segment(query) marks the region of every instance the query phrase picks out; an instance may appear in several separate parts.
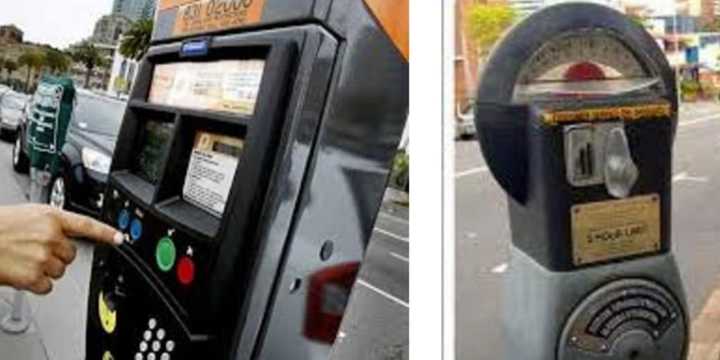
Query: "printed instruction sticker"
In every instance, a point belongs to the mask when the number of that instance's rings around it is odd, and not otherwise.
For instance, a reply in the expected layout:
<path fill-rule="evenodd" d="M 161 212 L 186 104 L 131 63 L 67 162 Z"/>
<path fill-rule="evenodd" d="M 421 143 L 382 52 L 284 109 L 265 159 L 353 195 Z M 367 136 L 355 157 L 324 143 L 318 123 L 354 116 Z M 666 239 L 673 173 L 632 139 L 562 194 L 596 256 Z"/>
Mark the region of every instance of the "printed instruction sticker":
<path fill-rule="evenodd" d="M 183 188 L 183 197 L 189 202 L 218 217 L 222 216 L 225 208 L 237 168 L 238 160 L 245 144 L 241 139 L 207 132 L 197 132 Z"/>
<path fill-rule="evenodd" d="M 264 71 L 265 60 L 227 60 L 212 62 L 192 62 L 161 64 L 155 67 L 149 98 L 149 102 L 159 104 L 201 110 L 218 111 L 249 115 L 254 113 L 256 103 Z"/>
<path fill-rule="evenodd" d="M 626 199 L 605 201 L 592 203 L 575 205 L 571 210 L 573 254 L 573 261 L 575 265 L 584 265 L 619 258 L 653 252 L 660 250 L 660 197 L 656 194 L 651 195 L 639 196 Z"/>

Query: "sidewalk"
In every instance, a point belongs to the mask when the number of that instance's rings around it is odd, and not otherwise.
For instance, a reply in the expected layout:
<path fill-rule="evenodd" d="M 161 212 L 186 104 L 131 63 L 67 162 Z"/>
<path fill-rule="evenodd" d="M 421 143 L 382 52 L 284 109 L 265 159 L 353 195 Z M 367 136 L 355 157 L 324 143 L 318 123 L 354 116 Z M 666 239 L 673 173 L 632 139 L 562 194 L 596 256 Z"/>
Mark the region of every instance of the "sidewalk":
<path fill-rule="evenodd" d="M 85 244 L 77 244 L 78 250 L 76 259 L 72 265 L 67 268 L 65 276 L 54 284 L 54 290 L 48 296 L 38 296 L 27 294 L 25 308 L 32 320 L 32 324 L 26 333 L 19 335 L 11 335 L 0 331 L 0 352 L 2 360 L 84 360 L 85 350 L 85 336 L 87 305 L 87 298 L 92 258 L 92 246 Z M 10 311 L 14 293 L 14 289 L 6 288 L 0 288 L 0 319 L 4 318 Z"/>
<path fill-rule="evenodd" d="M 716 360 L 720 359 L 720 280 L 717 286 L 709 296 L 701 312 L 691 323 L 691 340 L 688 360 Z"/>

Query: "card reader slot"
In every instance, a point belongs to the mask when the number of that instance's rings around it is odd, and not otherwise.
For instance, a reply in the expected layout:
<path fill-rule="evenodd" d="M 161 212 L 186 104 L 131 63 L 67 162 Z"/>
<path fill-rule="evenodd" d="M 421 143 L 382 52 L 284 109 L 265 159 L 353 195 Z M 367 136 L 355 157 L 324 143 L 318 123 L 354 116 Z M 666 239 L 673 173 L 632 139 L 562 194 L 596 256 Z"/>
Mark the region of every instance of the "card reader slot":
<path fill-rule="evenodd" d="M 175 224 L 181 224 L 189 230 L 199 232 L 205 237 L 212 239 L 216 237 L 220 224 L 220 219 L 215 217 L 193 205 L 188 203 L 180 198 L 173 198 L 157 204 L 156 207 L 157 212 L 171 220 Z"/>
<path fill-rule="evenodd" d="M 151 205 L 155 191 L 155 187 L 139 177 L 126 170 L 121 171 L 113 172 L 111 175 L 111 181 L 129 197 L 134 201 L 140 204 Z"/>

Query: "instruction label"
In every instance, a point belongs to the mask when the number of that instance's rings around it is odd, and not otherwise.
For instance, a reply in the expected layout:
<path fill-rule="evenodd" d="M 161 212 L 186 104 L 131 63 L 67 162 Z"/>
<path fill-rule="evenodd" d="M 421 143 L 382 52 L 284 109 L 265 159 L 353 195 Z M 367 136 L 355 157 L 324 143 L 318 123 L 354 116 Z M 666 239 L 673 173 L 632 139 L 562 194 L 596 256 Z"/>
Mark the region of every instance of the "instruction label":
<path fill-rule="evenodd" d="M 241 139 L 207 132 L 200 132 L 196 135 L 195 144 L 190 159 L 183 190 L 185 200 L 218 217 L 222 216 L 227 202 L 238 163 L 239 157 L 245 144 Z"/>
<path fill-rule="evenodd" d="M 218 111 L 249 115 L 254 113 L 256 103 L 264 71 L 265 60 L 224 60 L 213 62 L 188 62 L 161 64 L 155 67 L 149 98 L 149 102 L 165 105 L 202 110 Z"/>
<path fill-rule="evenodd" d="M 658 251 L 660 247 L 660 199 L 657 194 L 641 196 L 626 199 L 605 201 L 572 206 L 571 213 L 573 253 L 573 261 L 575 265 L 585 265 L 608 260 Z"/>

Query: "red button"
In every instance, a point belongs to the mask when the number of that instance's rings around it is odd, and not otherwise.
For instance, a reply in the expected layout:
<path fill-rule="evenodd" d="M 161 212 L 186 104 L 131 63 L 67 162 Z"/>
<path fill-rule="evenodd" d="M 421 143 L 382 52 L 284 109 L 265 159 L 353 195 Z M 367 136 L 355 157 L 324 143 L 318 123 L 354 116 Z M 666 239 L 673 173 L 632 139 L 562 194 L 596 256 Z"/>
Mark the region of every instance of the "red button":
<path fill-rule="evenodd" d="M 192 283 L 194 279 L 195 271 L 195 267 L 194 263 L 191 258 L 187 257 L 183 257 L 178 261 L 177 271 L 177 275 L 180 283 L 184 285 L 188 285 Z"/>

